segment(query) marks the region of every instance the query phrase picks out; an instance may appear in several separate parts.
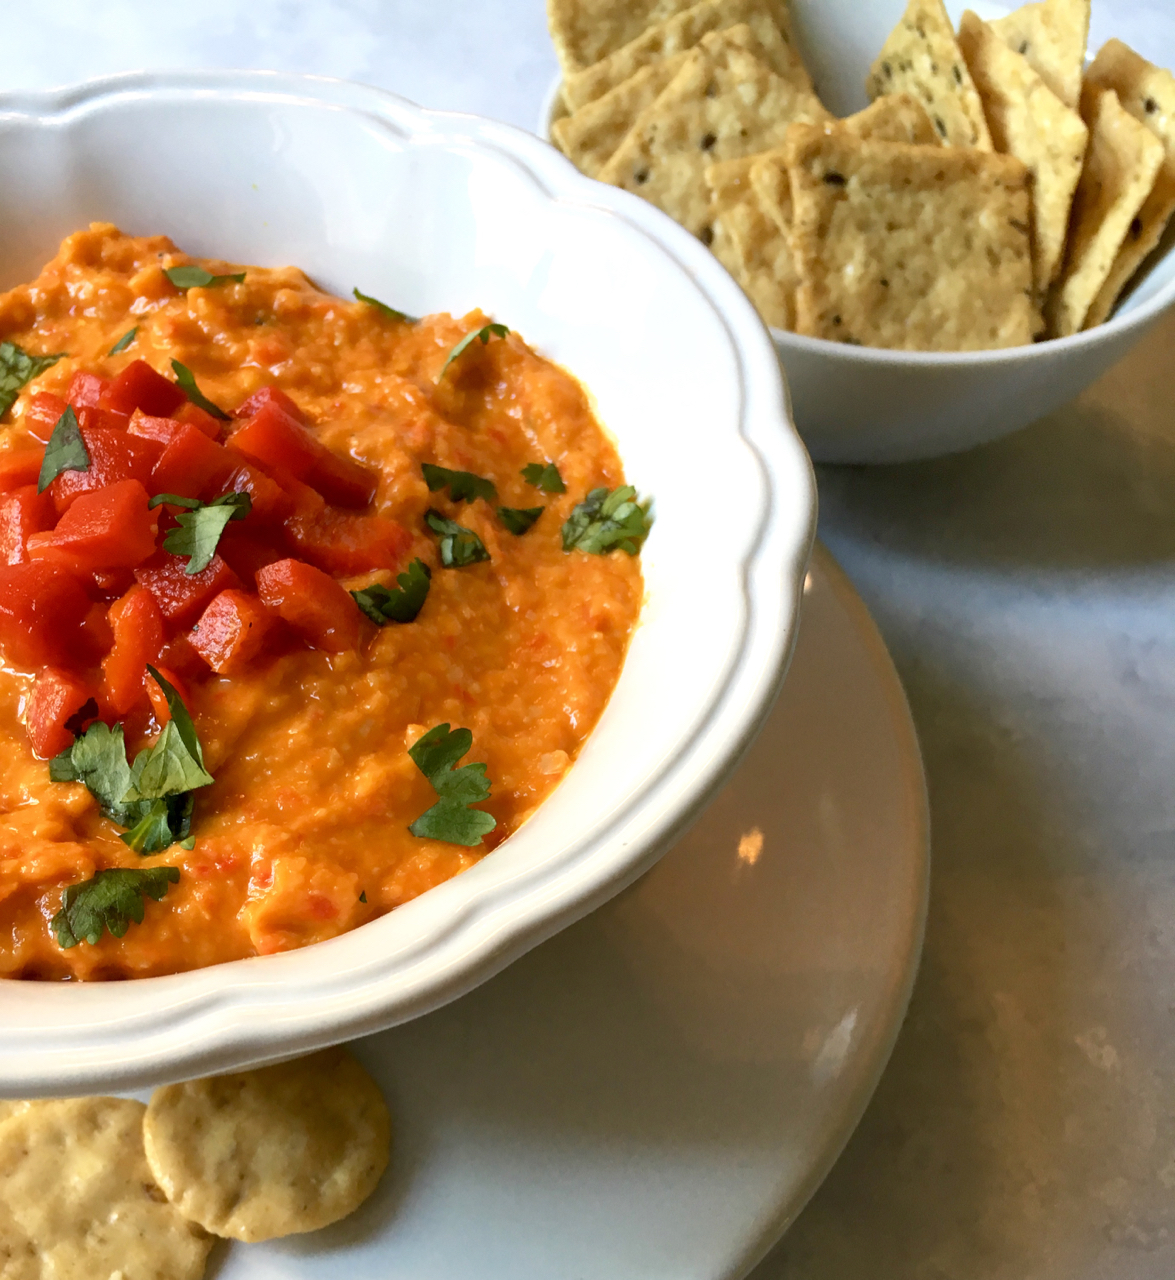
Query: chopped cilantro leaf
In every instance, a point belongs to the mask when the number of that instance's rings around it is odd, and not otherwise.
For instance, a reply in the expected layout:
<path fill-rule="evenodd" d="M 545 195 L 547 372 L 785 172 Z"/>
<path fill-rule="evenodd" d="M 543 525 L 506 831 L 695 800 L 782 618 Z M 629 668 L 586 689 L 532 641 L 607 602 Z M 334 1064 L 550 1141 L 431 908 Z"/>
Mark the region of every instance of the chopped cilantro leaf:
<path fill-rule="evenodd" d="M 438 380 L 444 376 L 449 367 L 475 340 L 480 339 L 483 345 L 487 344 L 493 335 L 504 339 L 510 331 L 505 325 L 498 323 L 490 323 L 478 330 L 472 331 L 464 336 L 451 350 L 442 367 L 438 376 Z"/>
<path fill-rule="evenodd" d="M 393 320 L 410 324 L 418 323 L 418 319 L 408 315 L 371 296 L 364 294 L 356 286 L 353 290 L 353 295 L 357 300 L 374 307 L 382 314 Z"/>
<path fill-rule="evenodd" d="M 465 567 L 481 561 L 488 561 L 490 556 L 479 536 L 473 531 L 442 516 L 433 509 L 426 512 L 425 520 L 429 528 L 440 536 L 439 549 L 442 567 Z"/>
<path fill-rule="evenodd" d="M 428 463 L 422 463 L 422 472 L 430 492 L 434 492 L 448 487 L 451 500 L 456 503 L 470 502 L 479 497 L 491 502 L 496 496 L 496 488 L 492 481 L 467 471 L 453 470 Z"/>
<path fill-rule="evenodd" d="M 171 364 L 178 385 L 189 401 L 222 421 L 229 421 L 231 416 L 210 400 L 201 392 L 191 371 L 177 360 L 172 359 Z"/>
<path fill-rule="evenodd" d="M 50 780 L 59 782 L 74 781 L 83 783 L 98 802 L 102 814 L 120 826 L 129 827 L 141 816 L 123 801 L 131 782 L 131 771 L 126 754 L 122 725 L 115 725 L 112 729 L 100 720 L 92 723 L 72 745 L 49 762 Z"/>
<path fill-rule="evenodd" d="M 120 338 L 116 344 L 108 351 L 108 356 L 113 356 L 119 354 L 128 348 L 134 340 L 137 334 L 139 326 L 136 325 Z"/>
<path fill-rule="evenodd" d="M 365 891 L 362 891 L 359 898 L 359 902 L 366 904 L 368 900 Z"/>
<path fill-rule="evenodd" d="M 185 291 L 194 287 L 213 287 L 232 282 L 241 283 L 246 279 L 246 272 L 215 275 L 196 265 L 182 265 L 166 269 L 164 273 L 174 286 Z"/>
<path fill-rule="evenodd" d="M 529 463 L 521 469 L 521 473 L 527 483 L 549 494 L 561 494 L 566 492 L 566 487 L 556 466 L 552 461 L 545 464 L 539 463 Z"/>
<path fill-rule="evenodd" d="M 251 511 L 251 496 L 246 492 L 230 492 L 217 498 L 210 503 L 197 503 L 194 508 L 177 515 L 177 526 L 169 531 L 163 542 L 163 548 L 175 555 L 190 557 L 184 572 L 188 575 L 194 575 L 207 568 L 216 552 L 219 541 L 228 523 L 233 520 L 243 520 Z M 172 502 L 178 495 L 159 495 L 150 505 L 157 505 L 159 501 Z M 175 505 L 187 505 L 194 500 L 180 499 Z"/>
<path fill-rule="evenodd" d="M 56 422 L 47 443 L 38 480 L 38 493 L 42 493 L 57 476 L 67 470 L 88 471 L 90 466 L 90 459 L 72 406 L 67 406 Z"/>
<path fill-rule="evenodd" d="M 178 842 L 184 848 L 192 848 L 195 842 L 189 835 L 194 800 L 191 794 L 173 796 L 140 803 L 146 809 L 143 817 L 120 837 L 133 851 L 146 855 L 163 850 Z"/>
<path fill-rule="evenodd" d="M 377 583 L 351 593 L 362 612 L 379 627 L 389 622 L 406 623 L 413 621 L 419 614 L 430 589 L 431 570 L 417 557 L 411 563 L 406 571 L 397 576 L 398 589 L 389 589 Z"/>
<path fill-rule="evenodd" d="M 604 554 L 616 547 L 630 555 L 636 555 L 652 527 L 651 499 L 636 501 L 636 490 L 631 486 L 622 486 L 610 493 L 604 486 L 590 491 L 584 501 L 576 506 L 562 527 L 563 548 L 566 553 L 575 549 L 591 554 Z"/>
<path fill-rule="evenodd" d="M 484 763 L 470 763 L 458 769 L 453 767 L 472 747 L 472 732 L 465 728 L 451 730 L 447 722 L 427 731 L 409 750 L 410 757 L 430 782 L 439 800 L 408 828 L 413 835 L 471 847 L 481 844 L 482 837 L 495 829 L 496 821 L 489 813 L 468 807 L 488 798 L 491 787 Z"/>
<path fill-rule="evenodd" d="M 183 507 L 189 510 L 199 509 L 206 505 L 202 500 L 169 493 L 162 493 L 149 498 L 148 509 L 154 509 L 161 505 L 173 505 Z"/>
<path fill-rule="evenodd" d="M 45 371 L 62 358 L 67 353 L 59 353 L 42 356 L 30 355 L 10 341 L 0 342 L 0 418 L 4 415 L 14 402 L 24 385 Z"/>
<path fill-rule="evenodd" d="M 512 534 L 519 536 L 526 533 L 543 513 L 544 508 L 538 507 L 523 509 L 510 508 L 502 506 L 497 508 L 497 514 L 501 522 Z"/>
<path fill-rule="evenodd" d="M 150 868 L 114 868 L 98 871 L 93 879 L 65 888 L 62 899 L 62 907 L 50 922 L 62 949 L 69 949 L 84 940 L 92 945 L 98 944 L 105 929 L 118 939 L 124 936 L 131 922 L 142 923 L 144 916 L 144 898 L 161 901 L 171 884 L 179 883 L 180 873 L 176 867 L 159 866 Z"/>

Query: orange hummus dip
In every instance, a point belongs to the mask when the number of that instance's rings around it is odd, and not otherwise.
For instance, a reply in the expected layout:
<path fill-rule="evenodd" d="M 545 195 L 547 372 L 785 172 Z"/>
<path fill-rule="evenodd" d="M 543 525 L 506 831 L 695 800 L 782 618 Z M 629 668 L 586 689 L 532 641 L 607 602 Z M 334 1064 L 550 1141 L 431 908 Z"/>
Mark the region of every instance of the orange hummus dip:
<path fill-rule="evenodd" d="M 204 396 L 231 413 L 262 387 L 277 387 L 294 401 L 322 442 L 378 478 L 371 512 L 392 518 L 412 534 L 410 552 L 432 570 L 428 598 L 414 622 L 377 627 L 363 618 L 359 646 L 340 653 L 290 643 L 227 675 L 208 670 L 187 681 L 187 702 L 213 783 L 194 793 L 191 849 L 177 844 L 145 857 L 131 850 L 81 782 L 51 782 L 48 765 L 31 748 L 24 721 L 36 672 L 5 662 L 0 669 L 0 976 L 47 980 L 120 978 L 164 974 L 308 945 L 369 922 L 471 866 L 520 826 L 569 769 L 616 684 L 644 596 L 639 557 L 615 549 L 599 555 L 563 550 L 560 527 L 590 490 L 625 484 L 619 457 L 574 378 L 531 350 L 516 333 L 473 344 L 441 375 L 446 358 L 461 338 L 489 322 L 481 313 L 399 322 L 374 305 L 327 296 L 295 268 L 270 269 L 191 259 L 164 237 L 130 237 L 105 224 L 69 236 L 36 281 L 0 296 L 0 339 L 35 354 L 68 353 L 25 386 L 0 426 L 0 454 L 30 446 L 31 402 L 38 392 L 65 398 L 77 370 L 112 378 L 137 358 L 170 378 L 173 359 L 192 371 Z M 407 829 L 438 797 L 407 751 L 425 731 L 444 722 L 473 732 L 468 761 L 484 762 L 492 793 L 482 806 L 498 823 L 478 848 L 417 837 Z M 66 889 L 107 868 L 178 868 L 179 880 L 123 935 L 63 948 L 51 928 Z M 424 462 L 487 477 L 504 507 L 545 509 L 522 537 L 505 529 L 489 500 L 453 501 L 448 491 L 430 492 L 421 473 Z M 441 567 L 437 537 L 424 523 L 430 508 L 476 532 L 490 559 L 458 568 Z M 177 289 L 164 271 L 188 263 L 245 280 Z M 567 491 L 543 493 L 520 474 L 533 463 L 555 463 Z M 154 741 L 162 726 L 146 717 L 125 726 L 129 755 Z M 375 582 L 395 587 L 394 570 L 339 577 L 347 591 Z M 113 356 L 110 349 L 135 325 L 133 345 Z"/>

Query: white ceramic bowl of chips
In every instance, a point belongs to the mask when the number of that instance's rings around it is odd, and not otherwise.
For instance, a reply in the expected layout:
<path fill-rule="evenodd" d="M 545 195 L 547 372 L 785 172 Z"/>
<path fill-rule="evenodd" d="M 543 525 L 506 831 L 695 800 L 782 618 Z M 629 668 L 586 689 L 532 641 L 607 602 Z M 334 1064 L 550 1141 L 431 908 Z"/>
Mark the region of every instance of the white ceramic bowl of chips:
<path fill-rule="evenodd" d="M 83 1093 L 151 1084 L 287 1056 L 415 1017 L 467 991 L 637 878 L 699 812 L 750 742 L 779 689 L 795 635 L 799 600 L 814 529 L 815 493 L 809 461 L 791 425 L 775 353 L 753 310 L 723 270 L 693 238 L 636 198 L 590 183 L 538 138 L 472 117 L 430 113 L 377 90 L 325 80 L 256 72 L 125 76 L 50 94 L 0 97 L 1 288 L 32 278 L 63 235 L 93 220 L 111 220 L 133 234 L 166 232 L 190 252 L 261 264 L 298 264 L 323 286 L 344 294 L 356 283 L 414 313 L 484 307 L 582 379 L 618 442 L 630 480 L 655 496 L 657 521 L 642 557 L 648 595 L 615 696 L 568 777 L 525 826 L 476 867 L 369 925 L 311 948 L 160 978 L 88 985 L 0 981 L 0 1096 Z"/>

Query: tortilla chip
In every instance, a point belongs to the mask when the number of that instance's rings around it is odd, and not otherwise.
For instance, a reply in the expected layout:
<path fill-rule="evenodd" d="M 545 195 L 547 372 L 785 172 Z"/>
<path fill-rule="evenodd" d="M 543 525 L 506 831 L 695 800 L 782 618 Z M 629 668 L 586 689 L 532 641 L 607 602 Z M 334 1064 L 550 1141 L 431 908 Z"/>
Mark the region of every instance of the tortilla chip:
<path fill-rule="evenodd" d="M 795 127 L 790 137 L 788 170 L 792 205 L 792 248 L 800 281 L 796 296 L 797 332 L 832 340 L 894 349 L 952 351 L 1007 347 L 1031 342 L 1041 324 L 1032 296 L 1029 176 L 1018 159 L 972 148 L 948 148 L 859 140 L 846 130 Z"/>
<path fill-rule="evenodd" d="M 1108 277 L 1090 307 L 1084 327 L 1101 323 L 1109 316 L 1123 289 L 1143 262 L 1158 245 L 1175 210 L 1175 79 L 1169 71 L 1154 66 L 1118 40 L 1111 40 L 1103 46 L 1086 74 L 1087 84 L 1116 91 L 1122 107 L 1154 134 L 1164 146 L 1166 155 L 1153 189 L 1133 221 Z"/>
<path fill-rule="evenodd" d="M 669 20 L 649 28 L 637 39 L 580 73 L 565 78 L 563 93 L 572 111 L 597 99 L 644 67 L 656 61 L 698 46 L 705 35 L 742 24 L 748 25 L 762 48 L 761 58 L 778 74 L 811 90 L 811 81 L 791 39 L 787 9 L 784 0 L 704 0 Z"/>
<path fill-rule="evenodd" d="M 639 114 L 652 104 L 678 73 L 689 55 L 689 51 L 649 64 L 606 94 L 553 124 L 551 132 L 553 139 L 566 156 L 585 174 L 595 177 L 615 152 Z"/>
<path fill-rule="evenodd" d="M 19 1280 L 53 1276 L 54 1280 L 94 1280 L 98 1277 L 167 1277 L 171 1280 L 200 1280 L 213 1241 L 166 1200 L 152 1176 L 144 1154 L 142 1130 L 144 1107 L 140 1102 L 114 1098 L 94 1097 L 31 1103 L 10 1112 L 0 1126 L 0 1275 Z"/>
<path fill-rule="evenodd" d="M 1032 174 L 1034 282 L 1041 299 L 1061 267 L 1074 192 L 1081 174 L 1088 134 L 1084 121 L 1052 92 L 1023 56 L 1010 49 L 975 13 L 963 12 L 958 41 L 982 100 L 996 151 L 1020 158 Z"/>
<path fill-rule="evenodd" d="M 669 86 L 640 118 L 598 177 L 647 198 L 709 244 L 713 236 L 704 171 L 711 164 L 762 151 L 782 143 L 789 123 L 824 119 L 828 114 L 810 91 L 775 74 L 770 68 L 719 32 L 706 36 Z"/>
<path fill-rule="evenodd" d="M 1028 3 L 1004 18 L 993 20 L 990 25 L 995 33 L 1007 46 L 1023 56 L 1056 96 L 1071 109 L 1079 108 L 1083 72 L 1090 18 L 1090 0 L 1044 0 L 1040 3 Z"/>
<path fill-rule="evenodd" d="M 689 7 L 693 0 L 547 0 L 548 26 L 564 79 L 598 61 L 639 36 L 646 28 L 662 22 Z"/>
<path fill-rule="evenodd" d="M 867 76 L 866 88 L 872 100 L 891 93 L 907 92 L 924 104 L 942 139 L 949 145 L 992 150 L 992 144 L 980 101 L 941 0 L 910 0 L 904 16 L 891 33 Z"/>
<path fill-rule="evenodd" d="M 1074 200 L 1068 246 L 1062 271 L 1053 287 L 1046 309 L 1051 336 L 1066 336 L 1082 329 L 1095 298 L 1106 284 L 1132 224 L 1152 190 L 1166 154 L 1157 138 L 1120 105 L 1116 92 L 1088 84 L 1082 94 L 1082 114 L 1090 132 L 1086 158 Z"/>
<path fill-rule="evenodd" d="M 942 140 L 928 113 L 921 103 L 908 93 L 894 93 L 880 96 L 868 107 L 835 123 L 862 139 L 908 143 L 918 145 L 942 145 Z"/>

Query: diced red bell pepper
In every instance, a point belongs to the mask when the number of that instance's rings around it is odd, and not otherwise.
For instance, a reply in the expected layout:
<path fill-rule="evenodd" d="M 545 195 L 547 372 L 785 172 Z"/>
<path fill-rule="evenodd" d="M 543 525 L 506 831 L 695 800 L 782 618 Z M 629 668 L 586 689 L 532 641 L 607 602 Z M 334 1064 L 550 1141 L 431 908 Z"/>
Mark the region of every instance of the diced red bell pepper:
<path fill-rule="evenodd" d="M 133 569 L 154 554 L 158 523 L 156 513 L 148 509 L 148 493 L 139 481 L 131 479 L 118 482 L 96 491 L 79 495 L 62 516 L 53 531 L 31 535 L 27 544 L 30 559 L 46 559 L 64 563 L 80 572 L 95 570 Z"/>
<path fill-rule="evenodd" d="M 208 666 L 191 644 L 189 632 L 181 632 L 166 643 L 161 653 L 158 669 L 166 675 L 168 670 L 188 680 L 196 680 L 207 674 Z"/>
<path fill-rule="evenodd" d="M 75 736 L 66 723 L 77 714 L 92 697 L 93 693 L 87 682 L 77 675 L 61 668 L 50 666 L 42 670 L 34 683 L 25 712 L 25 722 L 30 741 L 36 754 L 43 759 L 50 759 L 70 747 Z"/>
<path fill-rule="evenodd" d="M 204 611 L 189 636 L 192 646 L 218 674 L 232 674 L 239 671 L 261 652 L 275 621 L 256 596 L 237 590 L 227 590 L 216 596 Z"/>
<path fill-rule="evenodd" d="M 142 586 L 136 584 L 110 608 L 108 617 L 113 631 L 114 644 L 102 664 L 103 680 L 101 699 L 103 709 L 122 717 L 146 696 L 144 681 L 147 663 L 157 662 L 164 640 L 163 618 L 152 594 Z"/>
<path fill-rule="evenodd" d="M 36 485 L 38 481 L 44 454 L 43 448 L 36 446 L 29 446 L 16 448 L 0 454 L 0 491 L 5 493 L 29 485 Z"/>
<path fill-rule="evenodd" d="M 151 704 L 157 722 L 161 728 L 171 719 L 171 714 L 164 691 L 149 672 L 144 675 L 144 687 Z M 153 664 L 161 677 L 173 687 L 187 708 L 190 704 L 190 695 L 182 678 L 171 669 L 158 663 Z"/>
<path fill-rule="evenodd" d="M 186 401 L 185 393 L 173 382 L 159 373 L 141 359 L 132 362 L 117 375 L 101 397 L 100 407 L 130 416 L 137 408 L 147 415 L 168 417 Z"/>
<path fill-rule="evenodd" d="M 251 498 L 252 505 L 248 521 L 251 525 L 277 525 L 286 519 L 294 510 L 294 502 L 284 488 L 262 471 L 247 463 L 242 462 L 225 481 L 224 491 L 248 492 Z"/>
<path fill-rule="evenodd" d="M 264 536 L 264 531 L 254 531 L 250 529 L 251 520 L 247 518 L 245 522 L 232 522 L 225 528 L 218 545 L 218 552 L 245 583 L 252 583 L 257 572 L 264 567 L 286 557 L 286 551 Z"/>
<path fill-rule="evenodd" d="M 331 502 L 348 507 L 362 507 L 369 504 L 376 491 L 377 476 L 353 460 L 333 452 L 294 417 L 282 409 L 272 398 L 229 437 L 228 444 L 265 468 L 279 468 L 312 486 Z"/>
<path fill-rule="evenodd" d="M 43 444 L 47 442 L 57 422 L 68 406 L 65 400 L 58 396 L 47 392 L 36 392 L 29 398 L 22 421 L 25 428 L 32 437 Z"/>
<path fill-rule="evenodd" d="M 152 492 L 157 493 L 171 493 L 192 498 L 218 496 L 225 491 L 225 482 L 238 466 L 237 458 L 222 446 L 212 441 L 196 426 L 179 422 L 177 432 L 166 446 L 152 473 Z"/>
<path fill-rule="evenodd" d="M 67 391 L 66 400 L 77 410 L 84 407 L 98 408 L 101 404 L 103 395 L 111 385 L 111 380 L 91 372 L 77 370 L 72 377 Z"/>
<path fill-rule="evenodd" d="M 399 523 L 386 517 L 374 515 L 359 515 L 327 507 L 313 516 L 293 515 L 284 524 L 288 542 L 301 558 L 333 575 L 346 576 L 374 569 L 401 570 L 412 545 L 412 535 Z"/>
<path fill-rule="evenodd" d="M 114 644 L 114 633 L 108 618 L 109 606 L 102 602 L 93 602 L 90 607 L 80 627 L 80 639 L 78 649 L 79 665 L 84 666 L 99 664 Z"/>
<path fill-rule="evenodd" d="M 92 597 L 96 594 L 101 600 L 107 603 L 125 594 L 135 582 L 132 568 L 109 569 L 111 570 L 94 570 L 85 576 L 91 586 L 90 593 Z"/>
<path fill-rule="evenodd" d="M 159 551 L 147 562 L 135 570 L 135 579 L 152 593 L 165 619 L 178 626 L 185 627 L 193 623 L 213 597 L 222 591 L 242 587 L 239 578 L 219 555 L 214 555 L 207 567 L 195 575 L 186 574 L 187 558 Z"/>
<path fill-rule="evenodd" d="M 27 541 L 30 536 L 52 529 L 56 519 L 56 509 L 48 492 L 38 494 L 36 484 L 29 484 L 5 495 L 0 501 L 0 563 L 12 565 L 28 562 Z"/>
<path fill-rule="evenodd" d="M 211 440 L 219 442 L 222 434 L 222 422 L 202 408 L 188 401 L 173 415 L 180 421 L 196 427 Z"/>
<path fill-rule="evenodd" d="M 80 432 L 90 460 L 88 470 L 66 470 L 55 478 L 50 487 L 58 512 L 64 512 L 79 495 L 104 488 L 121 481 L 134 479 L 150 490 L 152 472 L 163 451 L 163 446 L 157 441 L 119 430 L 81 425 Z"/>
<path fill-rule="evenodd" d="M 41 562 L 0 567 L 0 649 L 13 666 L 23 669 L 36 669 L 46 664 L 65 666 L 76 665 L 80 628 L 92 604 L 82 584 L 74 574 L 58 566 Z"/>
<path fill-rule="evenodd" d="M 132 434 L 157 441 L 166 446 L 180 430 L 182 425 L 177 419 L 152 416 L 136 412 L 129 420 L 128 431 Z"/>
<path fill-rule="evenodd" d="M 267 405 L 272 404 L 287 414 L 300 424 L 304 426 L 308 425 L 308 418 L 294 401 L 284 392 L 272 385 L 268 385 L 253 393 L 234 411 L 234 417 L 245 419 L 251 417 Z"/>
<path fill-rule="evenodd" d="M 281 617 L 313 647 L 336 653 L 359 647 L 361 614 L 352 596 L 335 580 L 312 566 L 295 559 L 286 559 L 262 568 L 257 575 L 258 593 L 263 604 Z"/>
<path fill-rule="evenodd" d="M 89 406 L 76 409 L 75 414 L 80 427 L 85 428 L 95 427 L 119 431 L 126 431 L 129 425 L 129 416 L 102 408 Z"/>

